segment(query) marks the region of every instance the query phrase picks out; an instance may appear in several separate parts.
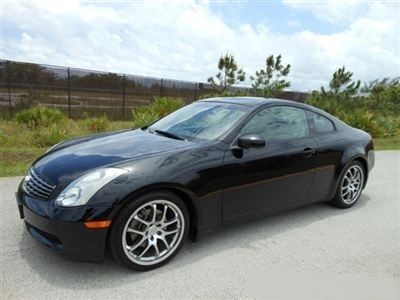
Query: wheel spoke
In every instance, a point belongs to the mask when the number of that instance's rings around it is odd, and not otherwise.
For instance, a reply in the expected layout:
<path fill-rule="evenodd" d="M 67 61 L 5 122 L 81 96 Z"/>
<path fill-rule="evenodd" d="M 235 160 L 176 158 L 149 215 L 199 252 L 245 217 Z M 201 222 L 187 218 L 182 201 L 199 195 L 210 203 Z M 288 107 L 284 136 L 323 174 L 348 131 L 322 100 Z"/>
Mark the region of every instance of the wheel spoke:
<path fill-rule="evenodd" d="M 156 253 L 156 257 L 159 257 L 160 256 L 160 252 L 157 244 L 157 241 L 156 241 L 153 246 L 154 246 Z"/>
<path fill-rule="evenodd" d="M 350 191 L 350 189 L 347 189 L 342 195 L 343 197 L 347 195 Z"/>
<path fill-rule="evenodd" d="M 161 241 L 163 241 L 164 245 L 165 245 L 167 250 L 169 250 L 170 247 L 167 241 L 164 236 L 162 238 L 161 236 Z"/>
<path fill-rule="evenodd" d="M 148 243 L 148 245 L 146 247 L 138 256 L 141 257 L 146 253 L 147 253 L 147 252 L 150 248 L 152 245 L 153 244 Z"/>
<path fill-rule="evenodd" d="M 348 181 L 350 182 L 352 179 L 352 175 L 350 171 L 347 173 L 346 172 L 346 176 L 345 176 Z"/>
<path fill-rule="evenodd" d="M 145 234 L 145 232 L 139 231 L 135 229 L 129 228 L 127 230 L 128 233 L 133 233 L 138 234 L 144 236 Z"/>
<path fill-rule="evenodd" d="M 132 247 L 133 246 L 127 246 L 128 251 L 132 252 L 138 248 L 146 239 L 146 237 L 142 237 L 142 238 L 136 245 Z"/>
<path fill-rule="evenodd" d="M 171 231 L 164 231 L 164 235 L 168 235 L 173 234 L 179 231 L 179 228 L 176 229 Z"/>
<path fill-rule="evenodd" d="M 166 227 L 177 222 L 178 220 L 179 219 L 175 218 L 174 219 L 167 222 L 165 222 L 163 223 L 163 227 Z"/>
<path fill-rule="evenodd" d="M 150 227 L 150 222 L 148 222 L 144 220 L 137 215 L 135 216 L 134 217 L 135 220 L 144 224 L 148 227 L 149 225 Z"/>
<path fill-rule="evenodd" d="M 157 205 L 155 204 L 152 205 L 153 211 L 153 215 L 152 222 L 153 224 L 156 220 L 157 210 Z"/>
<path fill-rule="evenodd" d="M 166 219 L 167 209 L 168 211 L 168 207 L 166 204 L 164 207 L 163 215 L 161 221 L 163 223 L 164 223 Z"/>

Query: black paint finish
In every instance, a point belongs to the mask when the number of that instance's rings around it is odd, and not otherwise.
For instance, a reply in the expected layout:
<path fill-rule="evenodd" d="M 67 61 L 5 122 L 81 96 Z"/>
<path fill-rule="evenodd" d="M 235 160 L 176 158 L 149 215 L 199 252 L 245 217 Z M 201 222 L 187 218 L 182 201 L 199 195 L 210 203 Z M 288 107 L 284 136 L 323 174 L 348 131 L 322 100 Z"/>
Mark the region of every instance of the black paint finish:
<path fill-rule="evenodd" d="M 25 194 L 20 186 L 17 195 L 17 201 L 29 225 L 58 239 L 62 245 L 62 254 L 75 259 L 102 260 L 108 230 L 89 230 L 84 227 L 83 222 L 93 220 L 111 220 L 124 205 L 141 193 L 158 189 L 166 189 L 174 192 L 184 200 L 191 214 L 191 231 L 193 239 L 225 222 L 247 218 L 261 214 L 268 214 L 315 202 L 329 201 L 333 196 L 340 176 L 346 165 L 354 159 L 360 160 L 368 172 L 374 166 L 374 153 L 371 137 L 363 131 L 353 128 L 324 112 L 306 105 L 283 100 L 255 98 L 215 98 L 202 101 L 227 102 L 251 107 L 250 113 L 221 140 L 209 141 L 182 141 L 150 133 L 144 130 L 129 130 L 97 135 L 71 140 L 58 145 L 37 160 L 33 165 L 35 172 L 57 187 L 47 200 L 34 199 Z M 310 137 L 288 141 L 274 142 L 266 141 L 265 147 L 245 148 L 239 146 L 238 140 L 242 126 L 260 109 L 275 105 L 296 107 L 321 114 L 334 122 L 337 131 L 317 136 L 312 119 L 308 117 Z M 78 207 L 60 207 L 55 204 L 55 199 L 68 184 L 88 172 L 106 166 L 113 166 L 129 170 L 129 172 L 112 181 L 99 190 L 86 205 Z"/>

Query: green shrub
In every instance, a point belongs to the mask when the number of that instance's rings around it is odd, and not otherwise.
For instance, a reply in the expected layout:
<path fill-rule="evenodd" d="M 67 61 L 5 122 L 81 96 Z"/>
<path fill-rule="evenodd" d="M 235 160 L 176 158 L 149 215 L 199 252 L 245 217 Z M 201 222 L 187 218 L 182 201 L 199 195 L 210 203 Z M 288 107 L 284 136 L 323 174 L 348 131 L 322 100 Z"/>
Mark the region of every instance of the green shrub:
<path fill-rule="evenodd" d="M 3 145 L 4 145 L 7 139 L 7 137 L 1 130 L 0 133 L 0 144 Z"/>
<path fill-rule="evenodd" d="M 149 125 L 159 119 L 182 107 L 184 103 L 180 98 L 164 97 L 156 97 L 154 102 L 149 105 L 144 106 L 140 106 L 132 110 L 133 120 L 133 127 L 138 128 L 143 127 Z"/>
<path fill-rule="evenodd" d="M 139 107 L 134 109 L 133 112 L 133 127 L 135 128 L 139 128 L 150 125 L 158 119 L 159 119 L 158 113 L 143 106 L 144 107 Z"/>
<path fill-rule="evenodd" d="M 378 111 L 381 115 L 396 116 L 400 116 L 400 86 L 388 86 L 386 87 L 382 87 L 369 96 L 366 100 L 368 107 L 372 110 Z"/>
<path fill-rule="evenodd" d="M 370 133 L 373 137 L 390 137 L 400 134 L 400 86 L 383 87 L 366 97 L 352 97 L 344 95 L 335 95 L 324 94 L 317 92 L 313 92 L 310 97 L 305 102 L 328 112 L 354 127 L 359 128 Z"/>
<path fill-rule="evenodd" d="M 361 110 L 357 110 L 352 112 L 345 114 L 341 117 L 342 120 L 351 126 L 365 131 L 372 135 L 373 136 L 378 136 L 382 133 L 377 123 L 374 118 L 374 116 L 372 113 Z"/>
<path fill-rule="evenodd" d="M 40 147 L 49 147 L 59 142 L 68 138 L 70 134 L 67 126 L 65 126 L 57 124 L 53 124 L 53 125 L 46 127 L 38 127 L 38 128 L 34 130 L 33 134 L 35 146 Z"/>
<path fill-rule="evenodd" d="M 47 127 L 53 124 L 58 124 L 67 117 L 59 110 L 39 105 L 23 111 L 18 112 L 15 116 L 15 120 L 19 123 L 28 125 L 30 127 L 35 127 L 35 128 L 40 126 Z"/>
<path fill-rule="evenodd" d="M 95 133 L 106 131 L 109 125 L 109 121 L 106 116 L 101 116 L 103 117 L 98 117 L 88 118 L 86 121 L 86 125 L 89 131 Z"/>
<path fill-rule="evenodd" d="M 161 118 L 182 107 L 184 104 L 183 100 L 181 98 L 165 97 L 156 97 L 154 102 L 150 105 L 152 110 L 158 114 L 158 118 Z"/>
<path fill-rule="evenodd" d="M 384 116 L 378 115 L 376 118 L 376 123 L 379 129 L 380 129 L 380 134 L 377 136 L 384 137 L 389 137 L 393 136 L 400 135 L 400 115 L 399 117 L 389 116 Z"/>

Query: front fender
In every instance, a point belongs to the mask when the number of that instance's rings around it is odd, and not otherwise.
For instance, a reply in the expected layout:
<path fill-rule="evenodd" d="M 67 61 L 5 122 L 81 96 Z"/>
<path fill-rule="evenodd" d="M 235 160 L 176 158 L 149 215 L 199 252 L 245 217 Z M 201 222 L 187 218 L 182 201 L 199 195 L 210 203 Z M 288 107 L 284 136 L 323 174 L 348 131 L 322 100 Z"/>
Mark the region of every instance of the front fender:
<path fill-rule="evenodd" d="M 117 214 L 120 209 L 132 201 L 133 201 L 139 196 L 145 193 L 158 190 L 165 190 L 173 192 L 180 196 L 185 203 L 190 202 L 186 204 L 189 206 L 193 206 L 196 211 L 196 214 L 201 214 L 201 208 L 197 196 L 192 192 L 188 190 L 183 186 L 179 184 L 170 182 L 158 182 L 154 183 L 135 187 L 135 189 L 128 192 L 126 191 L 120 194 L 115 200 L 116 200 L 113 204 L 113 210 L 110 216 L 112 218 Z"/>
<path fill-rule="evenodd" d="M 91 199 L 88 204 L 92 206 L 107 206 L 112 208 L 112 212 L 108 218 L 112 219 L 118 212 L 127 202 L 132 201 L 140 194 L 154 190 L 164 189 L 174 192 L 186 202 L 191 213 L 191 218 L 195 215 L 197 226 L 205 226 L 204 232 L 216 227 L 221 221 L 222 207 L 223 166 L 222 162 L 223 154 L 226 149 L 226 144 L 216 142 L 212 144 L 205 144 L 195 148 L 187 149 L 182 149 L 178 152 L 172 152 L 160 153 L 156 155 L 143 157 L 132 162 L 127 162 L 118 166 L 129 170 L 129 172 L 113 180 L 98 191 Z"/>
<path fill-rule="evenodd" d="M 108 211 L 109 212 L 107 219 L 111 220 L 129 203 L 133 201 L 141 195 L 148 192 L 164 190 L 175 193 L 178 196 L 185 202 L 190 214 L 190 236 L 193 241 L 197 240 L 200 235 L 204 232 L 204 224 L 218 223 L 220 212 L 220 201 L 206 201 L 187 189 L 183 186 L 179 184 L 170 182 L 158 182 L 141 186 L 136 185 L 134 190 L 125 189 L 126 185 L 122 185 L 118 187 L 114 185 L 105 189 L 100 190 L 91 201 L 95 201 L 99 199 L 108 199 L 108 201 L 113 200 L 107 205 L 111 205 Z M 213 202 L 214 206 L 211 210 L 213 213 L 204 219 L 204 210 L 207 210 L 208 205 Z M 111 197 L 110 193 L 114 194 Z"/>

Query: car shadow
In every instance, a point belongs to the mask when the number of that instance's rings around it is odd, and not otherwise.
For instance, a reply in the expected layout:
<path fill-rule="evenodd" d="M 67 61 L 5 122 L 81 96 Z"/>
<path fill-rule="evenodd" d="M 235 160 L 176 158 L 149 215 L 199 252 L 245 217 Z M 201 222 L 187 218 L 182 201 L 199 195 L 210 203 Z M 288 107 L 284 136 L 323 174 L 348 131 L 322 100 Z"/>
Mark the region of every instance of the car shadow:
<path fill-rule="evenodd" d="M 344 210 L 338 209 L 326 203 L 314 204 L 271 216 L 224 226 L 212 233 L 205 235 L 200 241 L 195 243 L 187 241 L 182 250 L 170 263 L 158 269 L 146 272 L 134 272 L 120 265 L 113 260 L 108 252 L 103 263 L 93 263 L 79 262 L 68 260 L 35 241 L 25 230 L 19 243 L 20 252 L 22 257 L 27 263 L 34 273 L 53 286 L 78 290 L 103 289 L 121 286 L 147 279 L 151 277 L 164 276 L 172 271 L 178 271 L 188 267 L 211 256 L 233 248 L 255 248 L 254 244 L 265 239 L 264 243 L 268 243 L 268 239 L 280 234 L 303 227 L 316 222 L 320 222 L 332 217 L 349 213 L 355 209 L 359 209 L 368 204 L 370 197 L 364 193 L 355 207 Z"/>

